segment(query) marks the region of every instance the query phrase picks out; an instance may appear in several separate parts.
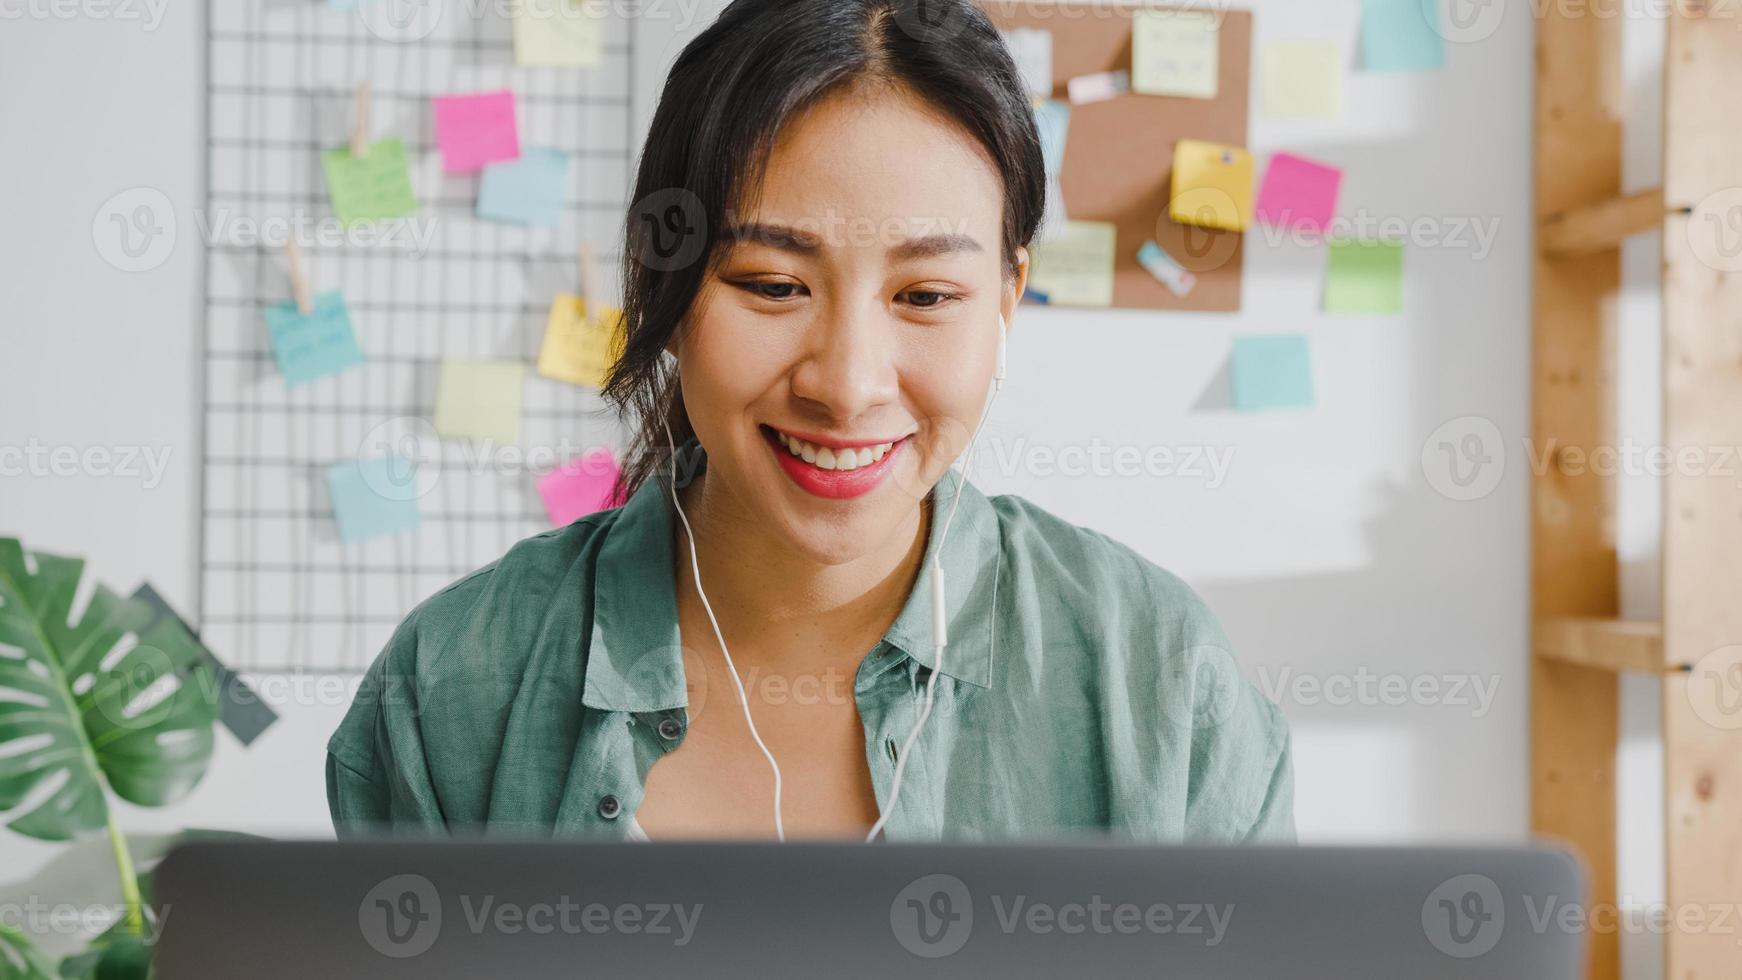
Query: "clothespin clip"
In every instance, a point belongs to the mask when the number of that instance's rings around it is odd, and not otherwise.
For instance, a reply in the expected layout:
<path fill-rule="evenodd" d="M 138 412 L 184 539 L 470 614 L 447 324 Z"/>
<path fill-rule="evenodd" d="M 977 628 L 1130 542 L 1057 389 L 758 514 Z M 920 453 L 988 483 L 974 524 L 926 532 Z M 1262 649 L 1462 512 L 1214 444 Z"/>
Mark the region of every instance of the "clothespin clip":
<path fill-rule="evenodd" d="M 299 313 L 306 317 L 312 315 L 314 310 L 310 288 L 304 273 L 301 250 L 293 235 L 287 240 L 285 248 L 293 294 Z"/>
<path fill-rule="evenodd" d="M 598 296 L 591 242 L 582 242 L 580 249 L 580 263 L 581 297 L 583 301 L 583 324 L 589 331 L 594 327 L 595 303 Z"/>
<path fill-rule="evenodd" d="M 370 126 L 371 84 L 367 78 L 359 82 L 356 92 L 356 102 L 350 148 L 351 156 L 358 159 L 366 154 L 369 143 Z"/>

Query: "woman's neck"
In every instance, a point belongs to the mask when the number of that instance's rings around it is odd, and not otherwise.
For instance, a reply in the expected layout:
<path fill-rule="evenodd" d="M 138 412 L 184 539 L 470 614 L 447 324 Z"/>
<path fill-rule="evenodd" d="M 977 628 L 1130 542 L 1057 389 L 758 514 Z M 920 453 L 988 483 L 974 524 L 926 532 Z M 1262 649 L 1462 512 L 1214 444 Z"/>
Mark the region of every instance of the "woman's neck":
<path fill-rule="evenodd" d="M 881 637 L 903 608 L 921 567 L 931 518 L 928 498 L 887 541 L 860 557 L 838 565 L 821 564 L 790 549 L 758 522 L 721 480 L 710 480 L 704 471 L 678 494 L 697 540 L 697 558 L 706 595 L 741 672 L 752 664 L 779 670 L 794 658 L 813 658 L 819 648 L 841 653 L 849 677 L 866 651 Z M 690 568 L 689 545 L 680 522 L 675 530 L 677 596 L 680 607 L 698 601 Z"/>

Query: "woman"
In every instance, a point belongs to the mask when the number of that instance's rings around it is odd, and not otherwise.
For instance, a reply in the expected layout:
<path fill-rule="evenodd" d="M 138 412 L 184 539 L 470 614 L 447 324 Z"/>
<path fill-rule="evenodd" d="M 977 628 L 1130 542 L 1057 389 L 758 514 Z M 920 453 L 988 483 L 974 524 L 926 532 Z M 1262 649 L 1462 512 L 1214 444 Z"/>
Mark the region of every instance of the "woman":
<path fill-rule="evenodd" d="M 1044 207 L 1043 163 L 1029 100 L 999 33 L 969 0 L 738 0 L 676 60 L 650 128 L 626 232 L 625 349 L 605 392 L 636 427 L 620 488 L 627 503 L 533 538 L 417 607 L 381 655 L 328 749 L 329 804 L 341 833 L 379 826 L 530 831 L 613 838 L 760 837 L 1017 838 L 1102 830 L 1154 841 L 1292 840 L 1290 737 L 1280 713 L 1239 676 L 1215 619 L 1183 583 L 1117 543 L 1011 496 L 987 499 L 950 469 L 984 418 Z"/>

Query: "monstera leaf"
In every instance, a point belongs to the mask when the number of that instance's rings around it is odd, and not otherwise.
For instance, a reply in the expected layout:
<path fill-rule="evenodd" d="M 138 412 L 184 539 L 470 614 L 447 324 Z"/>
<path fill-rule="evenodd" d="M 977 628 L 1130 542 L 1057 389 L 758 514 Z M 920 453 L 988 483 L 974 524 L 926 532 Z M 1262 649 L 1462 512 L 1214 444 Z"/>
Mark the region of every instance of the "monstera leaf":
<path fill-rule="evenodd" d="M 0 980 L 58 980 L 59 975 L 50 963 L 41 955 L 21 932 L 4 924 L 0 924 Z"/>
<path fill-rule="evenodd" d="M 217 706 L 213 676 L 198 645 L 174 619 L 98 585 L 74 621 L 84 562 L 45 554 L 26 554 L 17 540 L 0 538 L 0 812 L 18 807 L 40 784 L 67 774 L 55 789 L 8 825 L 16 831 L 43 840 L 65 840 L 108 826 L 115 833 L 103 784 L 125 801 L 158 807 L 185 796 L 202 778 L 212 754 Z"/>

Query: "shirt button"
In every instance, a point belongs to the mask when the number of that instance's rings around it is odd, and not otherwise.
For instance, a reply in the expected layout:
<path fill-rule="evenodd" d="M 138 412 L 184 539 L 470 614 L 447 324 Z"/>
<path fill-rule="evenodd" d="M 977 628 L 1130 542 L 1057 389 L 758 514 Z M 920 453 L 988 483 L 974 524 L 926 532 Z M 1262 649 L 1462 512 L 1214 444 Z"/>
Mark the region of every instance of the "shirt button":
<path fill-rule="evenodd" d="M 661 737 L 667 740 L 675 740 L 682 735 L 684 728 L 683 724 L 677 718 L 668 716 L 659 722 L 657 729 Z"/>
<path fill-rule="evenodd" d="M 600 816 L 608 820 L 617 818 L 622 806 L 616 796 L 608 794 L 601 799 L 598 806 L 598 812 Z"/>

